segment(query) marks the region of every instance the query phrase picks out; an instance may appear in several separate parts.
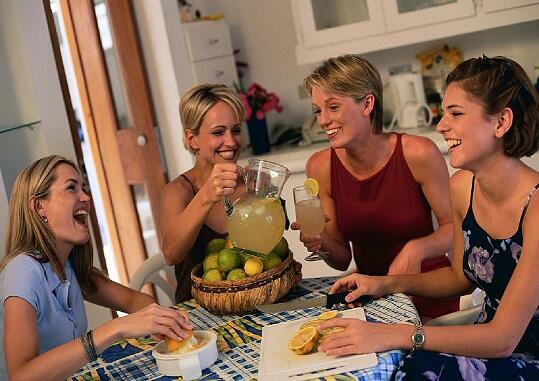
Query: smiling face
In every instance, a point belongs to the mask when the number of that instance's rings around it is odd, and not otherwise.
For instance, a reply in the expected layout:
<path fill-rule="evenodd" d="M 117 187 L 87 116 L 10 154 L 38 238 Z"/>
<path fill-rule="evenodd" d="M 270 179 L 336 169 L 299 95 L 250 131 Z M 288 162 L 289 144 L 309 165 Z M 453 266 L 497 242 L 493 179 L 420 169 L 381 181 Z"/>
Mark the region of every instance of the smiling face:
<path fill-rule="evenodd" d="M 204 117 L 200 126 L 199 133 L 195 136 L 190 129 L 186 131 L 188 144 L 197 152 L 197 160 L 202 160 L 212 164 L 223 162 L 236 162 L 239 156 L 241 149 L 241 122 L 231 106 L 221 100 L 211 107 Z"/>
<path fill-rule="evenodd" d="M 89 206 L 90 197 L 84 192 L 81 178 L 78 172 L 71 166 L 67 164 L 59 164 L 55 171 L 56 179 L 52 184 L 48 195 L 37 200 L 36 207 L 37 211 L 42 218 L 46 219 L 55 236 L 57 249 L 59 256 L 63 253 L 67 255 L 75 245 L 85 244 L 89 240 L 88 217 Z"/>
<path fill-rule="evenodd" d="M 363 101 L 357 102 L 351 97 L 334 94 L 328 92 L 314 85 L 311 92 L 313 113 L 315 114 L 319 125 L 326 133 L 333 148 L 340 148 L 345 147 L 366 132 L 370 134 L 371 124 L 369 115 L 372 110 L 371 100 L 372 96 L 368 95 Z"/>
<path fill-rule="evenodd" d="M 452 83 L 447 88 L 444 94 L 442 108 L 444 114 L 437 126 L 437 131 L 442 134 L 447 143 L 451 166 L 457 168 L 475 170 L 481 162 L 497 153 L 503 154 L 502 138 L 497 131 L 498 117 L 485 114 L 483 106 L 477 101 L 473 99 L 456 83 Z"/>

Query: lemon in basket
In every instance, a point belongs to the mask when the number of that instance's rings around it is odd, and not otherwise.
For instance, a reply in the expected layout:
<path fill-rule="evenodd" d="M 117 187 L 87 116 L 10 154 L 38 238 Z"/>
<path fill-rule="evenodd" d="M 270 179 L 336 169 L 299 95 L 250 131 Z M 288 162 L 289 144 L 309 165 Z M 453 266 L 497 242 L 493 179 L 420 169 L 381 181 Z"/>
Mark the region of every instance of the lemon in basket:
<path fill-rule="evenodd" d="M 205 254 L 208 255 L 209 253 L 218 252 L 221 250 L 225 247 L 225 239 L 220 238 L 216 238 L 208 242 L 208 243 L 205 248 Z"/>
<path fill-rule="evenodd" d="M 216 281 L 220 281 L 224 279 L 223 275 L 220 270 L 216 269 L 213 269 L 209 270 L 203 274 L 203 279 L 204 279 L 211 282 Z"/>
<path fill-rule="evenodd" d="M 237 268 L 230 271 L 227 276 L 227 280 L 237 280 L 246 278 L 247 276 L 244 270 L 240 268 Z"/>
<path fill-rule="evenodd" d="M 222 272 L 227 273 L 232 270 L 241 267 L 242 260 L 238 252 L 232 249 L 222 249 L 218 255 L 218 260 L 219 268 Z"/>
<path fill-rule="evenodd" d="M 218 252 L 216 253 L 211 253 L 204 259 L 203 264 L 203 271 L 205 274 L 208 270 L 215 269 L 219 269 L 218 257 L 219 253 Z"/>
<path fill-rule="evenodd" d="M 289 247 L 287 240 L 283 236 L 281 239 L 272 251 L 272 253 L 273 253 L 277 254 L 280 258 L 284 258 L 286 257 L 288 253 Z"/>
<path fill-rule="evenodd" d="M 269 253 L 263 260 L 263 270 L 266 271 L 271 269 L 277 266 L 282 262 L 280 257 L 274 253 Z"/>
<path fill-rule="evenodd" d="M 263 270 L 263 265 L 262 261 L 258 258 L 252 258 L 248 259 L 245 263 L 244 268 L 245 273 L 249 276 L 254 276 L 260 274 Z"/>
<path fill-rule="evenodd" d="M 300 355 L 304 355 L 309 353 L 313 350 L 315 345 L 318 341 L 319 335 L 317 328 L 312 326 L 309 326 L 302 329 L 297 333 L 293 336 L 288 345 L 289 349 L 295 353 Z"/>

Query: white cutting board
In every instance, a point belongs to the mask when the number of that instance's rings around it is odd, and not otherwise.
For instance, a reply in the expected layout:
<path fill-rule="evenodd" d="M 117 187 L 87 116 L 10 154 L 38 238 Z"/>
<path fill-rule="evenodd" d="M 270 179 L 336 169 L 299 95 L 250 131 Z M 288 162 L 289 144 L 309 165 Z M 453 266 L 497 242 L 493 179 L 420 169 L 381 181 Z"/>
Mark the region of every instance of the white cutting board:
<path fill-rule="evenodd" d="M 288 349 L 288 344 L 293 335 L 297 333 L 303 321 L 315 319 L 313 317 L 280 323 L 263 327 L 259 368 L 257 379 L 261 381 L 269 380 L 273 381 L 286 379 L 296 381 L 305 380 L 376 366 L 378 361 L 375 353 L 360 355 L 352 355 L 336 357 L 328 355 L 322 352 L 315 352 L 305 355 L 297 355 Z M 354 318 L 365 320 L 364 308 L 359 307 L 339 312 L 339 317 Z"/>

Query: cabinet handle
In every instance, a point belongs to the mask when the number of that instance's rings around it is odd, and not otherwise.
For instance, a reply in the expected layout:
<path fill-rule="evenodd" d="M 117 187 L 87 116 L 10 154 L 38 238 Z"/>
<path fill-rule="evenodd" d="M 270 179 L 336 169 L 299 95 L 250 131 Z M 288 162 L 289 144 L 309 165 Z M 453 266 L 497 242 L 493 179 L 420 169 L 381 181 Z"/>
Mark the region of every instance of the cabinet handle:
<path fill-rule="evenodd" d="M 216 77 L 220 77 L 225 74 L 225 71 L 221 70 L 217 70 L 216 72 L 215 70 L 215 75 Z"/>
<path fill-rule="evenodd" d="M 209 42 L 210 45 L 213 45 L 219 42 L 219 38 L 213 38 L 215 39 L 210 39 Z"/>

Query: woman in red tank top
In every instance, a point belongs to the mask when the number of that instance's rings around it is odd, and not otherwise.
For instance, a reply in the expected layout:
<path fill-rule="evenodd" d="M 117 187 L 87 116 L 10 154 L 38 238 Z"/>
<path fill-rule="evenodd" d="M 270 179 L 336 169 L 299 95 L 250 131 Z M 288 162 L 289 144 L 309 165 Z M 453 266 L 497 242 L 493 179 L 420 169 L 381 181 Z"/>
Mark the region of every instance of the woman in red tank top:
<path fill-rule="evenodd" d="M 383 132 L 382 84 L 379 73 L 368 61 L 357 55 L 346 55 L 328 59 L 304 80 L 304 84 L 312 100 L 312 107 L 318 123 L 327 133 L 331 147 L 315 153 L 306 163 L 307 176 L 317 179 L 320 185 L 320 197 L 324 211 L 328 219 L 324 232 L 319 236 L 309 237 L 299 235 L 309 251 L 324 250 L 331 253 L 326 263 L 337 270 L 347 270 L 353 254 L 358 272 L 372 275 L 413 274 L 451 265 L 444 254 L 451 249 L 453 233 L 450 211 L 448 170 L 440 152 L 433 142 L 426 138 L 416 136 Z M 458 310 L 458 300 L 414 300 L 422 316 L 434 317 Z M 436 216 L 438 228 L 433 228 L 431 210 Z M 297 222 L 292 228 L 299 229 Z"/>

